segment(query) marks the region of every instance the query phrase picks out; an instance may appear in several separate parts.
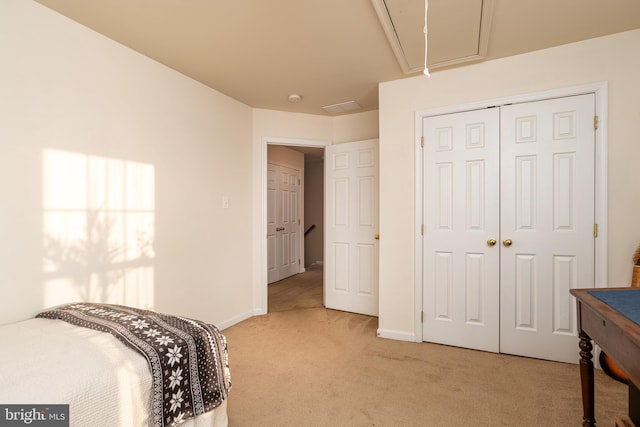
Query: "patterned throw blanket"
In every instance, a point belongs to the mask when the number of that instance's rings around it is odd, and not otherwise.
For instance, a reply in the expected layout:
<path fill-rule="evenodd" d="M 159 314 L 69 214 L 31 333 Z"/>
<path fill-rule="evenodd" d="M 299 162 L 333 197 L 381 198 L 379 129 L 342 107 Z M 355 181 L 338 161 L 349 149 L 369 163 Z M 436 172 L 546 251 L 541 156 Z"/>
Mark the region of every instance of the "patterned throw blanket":
<path fill-rule="evenodd" d="M 202 414 L 219 406 L 227 396 L 231 387 L 226 339 L 215 327 L 199 321 L 156 313 L 151 311 L 116 305 L 85 303 L 75 303 L 61 306 L 39 313 L 36 317 L 62 320 L 75 325 L 110 333 L 126 345 L 141 353 L 148 361 L 153 381 L 152 404 L 152 414 L 153 426 L 175 426 L 192 417 Z"/>

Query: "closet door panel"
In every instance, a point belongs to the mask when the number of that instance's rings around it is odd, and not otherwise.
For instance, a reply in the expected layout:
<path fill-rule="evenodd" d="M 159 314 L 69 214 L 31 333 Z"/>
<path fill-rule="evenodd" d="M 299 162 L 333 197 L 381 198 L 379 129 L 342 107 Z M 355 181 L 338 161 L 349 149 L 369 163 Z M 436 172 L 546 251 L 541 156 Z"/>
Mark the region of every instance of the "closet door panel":
<path fill-rule="evenodd" d="M 487 245 L 490 239 L 499 239 L 499 109 L 481 110 L 426 118 L 422 121 L 425 146 L 423 151 L 424 189 L 423 285 L 424 311 L 423 340 L 433 342 L 495 352 L 499 350 L 499 247 Z"/>
<path fill-rule="evenodd" d="M 512 242 L 510 246 L 501 245 L 500 302 L 501 316 L 500 339 L 500 352 L 575 363 L 577 359 L 576 347 L 577 333 L 575 302 L 569 294 L 570 288 L 594 286 L 594 244 L 595 132 L 593 125 L 595 98 L 593 94 L 583 95 L 501 107 L 501 242 L 508 239 Z"/>

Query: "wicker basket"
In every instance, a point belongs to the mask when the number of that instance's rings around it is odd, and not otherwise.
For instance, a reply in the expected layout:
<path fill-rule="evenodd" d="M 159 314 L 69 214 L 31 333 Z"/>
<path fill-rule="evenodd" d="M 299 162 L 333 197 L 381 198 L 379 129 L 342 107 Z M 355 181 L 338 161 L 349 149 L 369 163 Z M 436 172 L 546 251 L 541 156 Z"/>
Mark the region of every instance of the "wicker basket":
<path fill-rule="evenodd" d="M 635 266 L 634 265 L 633 270 L 631 285 L 633 287 L 640 287 L 640 266 Z"/>

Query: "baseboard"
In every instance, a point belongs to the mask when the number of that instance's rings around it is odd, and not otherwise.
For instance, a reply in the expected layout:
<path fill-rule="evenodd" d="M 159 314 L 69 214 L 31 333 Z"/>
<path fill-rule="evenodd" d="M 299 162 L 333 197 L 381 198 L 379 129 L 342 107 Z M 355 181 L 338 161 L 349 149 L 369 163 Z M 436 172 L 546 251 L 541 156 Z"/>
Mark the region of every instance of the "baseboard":
<path fill-rule="evenodd" d="M 216 326 L 219 330 L 223 330 L 241 322 L 256 315 L 265 314 L 263 313 L 256 313 L 256 310 L 253 310 L 246 312 L 218 324 Z"/>
<path fill-rule="evenodd" d="M 266 309 L 258 308 L 254 308 L 252 312 L 253 314 L 251 315 L 256 316 L 261 315 L 265 315 L 267 314 L 267 310 Z"/>
<path fill-rule="evenodd" d="M 397 340 L 399 341 L 416 342 L 415 334 L 397 331 L 387 330 L 378 328 L 377 332 L 377 336 L 381 338 Z"/>

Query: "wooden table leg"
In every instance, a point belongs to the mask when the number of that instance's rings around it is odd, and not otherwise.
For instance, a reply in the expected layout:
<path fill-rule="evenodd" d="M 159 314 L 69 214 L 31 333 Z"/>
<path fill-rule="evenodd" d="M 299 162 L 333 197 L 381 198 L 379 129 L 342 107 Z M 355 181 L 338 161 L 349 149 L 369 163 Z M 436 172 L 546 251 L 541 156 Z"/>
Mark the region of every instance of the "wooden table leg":
<path fill-rule="evenodd" d="M 629 417 L 635 425 L 640 426 L 640 388 L 631 381 L 629 381 L 629 392 L 628 390 L 629 396 L 628 400 L 629 404 L 628 409 Z"/>
<path fill-rule="evenodd" d="M 583 418 L 582 427 L 595 427 L 596 425 L 594 414 L 594 366 L 592 360 L 593 356 L 592 351 L 593 348 L 590 337 L 585 333 L 581 331 L 579 334 L 580 360 L 580 372 L 582 393 L 583 411 Z"/>

